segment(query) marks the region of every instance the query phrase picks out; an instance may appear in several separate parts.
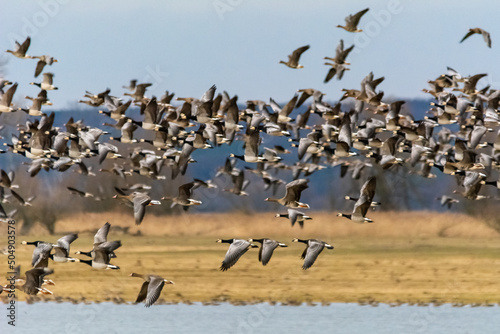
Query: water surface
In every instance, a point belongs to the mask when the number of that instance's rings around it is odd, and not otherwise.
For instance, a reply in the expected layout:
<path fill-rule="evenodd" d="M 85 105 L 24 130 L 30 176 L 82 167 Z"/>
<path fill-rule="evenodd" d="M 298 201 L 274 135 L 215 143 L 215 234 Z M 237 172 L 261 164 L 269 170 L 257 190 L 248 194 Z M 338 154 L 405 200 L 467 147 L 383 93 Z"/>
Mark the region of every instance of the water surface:
<path fill-rule="evenodd" d="M 86 333 L 130 333 L 138 331 L 142 333 L 315 333 L 368 333 L 372 334 L 393 333 L 500 333 L 500 306 L 486 307 L 454 307 L 448 304 L 440 306 L 414 306 L 404 305 L 393 307 L 383 304 L 376 306 L 363 306 L 356 304 L 332 304 L 328 306 L 292 306 L 261 304 L 238 306 L 226 304 L 204 306 L 200 304 L 153 305 L 150 309 L 139 305 L 119 305 L 108 303 L 95 304 L 47 303 L 41 302 L 29 305 L 20 301 L 16 306 L 16 328 L 7 325 L 6 304 L 0 304 L 3 309 L 0 326 L 0 333 L 34 333 L 35 328 L 44 328 L 37 333 L 69 333 L 73 334 Z"/>

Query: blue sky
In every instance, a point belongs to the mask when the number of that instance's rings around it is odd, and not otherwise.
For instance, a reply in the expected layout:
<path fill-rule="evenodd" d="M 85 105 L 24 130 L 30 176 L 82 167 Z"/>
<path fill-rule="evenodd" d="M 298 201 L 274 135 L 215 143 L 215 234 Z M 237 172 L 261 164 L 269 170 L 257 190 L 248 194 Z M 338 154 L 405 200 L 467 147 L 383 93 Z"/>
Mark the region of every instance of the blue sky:
<path fill-rule="evenodd" d="M 427 87 L 427 80 L 435 78 L 450 66 L 465 75 L 487 72 L 489 77 L 480 81 L 479 88 L 490 83 L 495 88 L 500 87 L 500 74 L 497 38 L 500 34 L 497 15 L 500 4 L 494 1 L 481 1 L 473 4 L 465 1 L 304 1 L 288 0 L 266 1 L 262 0 L 156 1 L 127 2 L 115 0 L 97 1 L 40 0 L 36 1 L 3 1 L 0 17 L 0 50 L 12 49 L 14 39 L 24 40 L 28 33 L 32 38 L 29 55 L 50 54 L 60 61 L 44 70 L 55 73 L 54 83 L 60 90 L 48 93 L 56 109 L 68 108 L 82 97 L 85 91 L 98 92 L 110 86 L 113 95 L 121 95 L 124 91 L 121 87 L 134 78 L 154 83 L 147 95 L 161 95 L 165 90 L 174 91 L 177 96 L 199 96 L 213 84 L 232 95 L 237 94 L 241 100 L 254 99 L 286 101 L 300 88 L 316 88 L 326 93 L 329 100 L 339 100 L 342 88 L 358 88 L 360 80 L 371 71 L 387 79 L 379 87 L 388 96 L 408 98 L 428 97 L 420 90 Z M 2 52 L 2 60 L 7 60 L 5 78 L 19 83 L 17 99 L 38 93 L 37 87 L 31 86 L 36 60 L 22 60 Z M 333 80 L 326 84 L 322 82 L 329 68 L 324 66 L 323 56 L 333 56 L 340 38 L 348 46 L 354 43 L 356 47 L 348 59 L 352 64 L 341 81 Z M 360 25 L 365 31 L 356 35 L 335 27 L 344 23 L 344 17 L 367 7 L 371 9 L 362 19 Z M 296 48 L 308 44 L 312 45 L 299 62 L 306 67 L 297 71 L 278 63 Z M 475 35 L 459 45 L 460 40 L 470 27 L 481 27 L 492 34 L 492 49 L 487 48 L 481 36 Z"/>

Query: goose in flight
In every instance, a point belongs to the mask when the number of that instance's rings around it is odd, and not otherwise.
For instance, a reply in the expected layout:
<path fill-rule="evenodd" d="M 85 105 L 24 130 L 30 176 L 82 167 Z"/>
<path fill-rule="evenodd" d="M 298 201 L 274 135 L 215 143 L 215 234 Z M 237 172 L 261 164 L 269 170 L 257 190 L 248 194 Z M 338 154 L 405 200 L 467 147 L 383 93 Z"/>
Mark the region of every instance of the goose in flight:
<path fill-rule="evenodd" d="M 274 198 L 266 198 L 265 201 L 275 202 L 287 207 L 292 208 L 309 208 L 309 205 L 304 203 L 299 202 L 301 193 L 304 190 L 308 188 L 307 182 L 310 182 L 306 179 L 299 179 L 291 182 L 286 185 L 286 192 L 284 197 L 278 199 Z"/>
<path fill-rule="evenodd" d="M 109 258 L 115 258 L 118 256 L 113 252 L 121 246 L 121 241 L 117 240 L 118 241 L 107 241 L 107 235 L 110 229 L 111 225 L 107 221 L 96 233 L 94 237 L 93 249 L 88 252 L 78 251 L 74 254 L 82 254 L 89 257 L 95 258 L 95 248 L 100 247 L 107 249 L 109 252 Z"/>
<path fill-rule="evenodd" d="M 330 245 L 323 241 L 316 239 L 309 239 L 305 240 L 294 238 L 291 242 L 301 242 L 306 244 L 307 246 L 301 255 L 301 259 L 305 259 L 302 267 L 304 271 L 312 266 L 319 255 L 325 247 L 328 249 L 334 249 L 334 247 Z"/>
<path fill-rule="evenodd" d="M 50 257 L 50 253 L 53 247 L 54 246 L 50 243 L 42 241 L 34 241 L 32 242 L 22 241 L 21 244 L 26 245 L 34 245 L 35 247 L 32 256 L 32 268 L 39 268 L 48 267 L 48 261 Z"/>
<path fill-rule="evenodd" d="M 179 205 L 183 206 L 183 209 L 186 210 L 193 205 L 201 205 L 203 202 L 196 200 L 190 198 L 192 194 L 192 189 L 195 185 L 196 181 L 193 181 L 179 186 L 178 191 L 178 196 L 172 197 L 165 196 L 160 199 L 165 200 L 173 200 L 171 207 L 174 207 L 175 205 Z"/>
<path fill-rule="evenodd" d="M 135 303 L 139 303 L 145 300 L 145 307 L 149 307 L 157 301 L 163 288 L 165 284 L 175 284 L 173 281 L 167 280 L 162 277 L 155 275 L 147 274 L 149 275 L 143 275 L 135 273 L 132 273 L 128 276 L 143 278 L 144 282 L 141 287 L 141 289 L 135 302 Z"/>
<path fill-rule="evenodd" d="M 120 269 L 120 267 L 113 265 L 109 263 L 110 259 L 111 258 L 109 249 L 108 249 L 104 247 L 100 246 L 94 249 L 94 251 L 95 257 L 90 260 L 76 259 L 76 262 L 79 262 L 84 263 L 90 266 L 95 269 Z"/>
<path fill-rule="evenodd" d="M 222 271 L 226 271 L 236 264 L 240 257 L 244 254 L 251 248 L 258 248 L 258 246 L 251 243 L 252 239 L 247 240 L 239 239 L 219 239 L 215 242 L 222 243 L 228 243 L 230 244 L 229 248 L 221 265 L 220 270 Z"/>
<path fill-rule="evenodd" d="M 44 276 L 51 274 L 55 271 L 46 267 L 42 267 L 40 268 L 36 268 L 26 271 L 25 275 L 26 279 L 25 284 L 21 287 L 25 293 L 29 295 L 36 295 L 39 291 L 43 294 L 54 294 L 45 288 L 41 287 L 44 282 Z"/>
<path fill-rule="evenodd" d="M 10 53 L 19 58 L 24 59 L 29 59 L 34 58 L 26 54 L 27 51 L 30 45 L 31 40 L 29 36 L 28 36 L 25 41 L 21 44 L 19 44 L 16 40 L 15 43 L 15 47 L 14 51 L 10 50 L 6 50 L 6 52 Z"/>
<path fill-rule="evenodd" d="M 58 60 L 53 57 L 47 55 L 44 55 L 40 56 L 34 56 L 30 58 L 34 58 L 39 59 L 35 71 L 35 77 L 39 77 L 37 76 L 41 73 L 46 65 L 51 65 L 55 62 L 58 62 Z"/>
<path fill-rule="evenodd" d="M 128 205 L 133 207 L 134 211 L 134 217 L 136 225 L 140 225 L 144 217 L 146 208 L 148 206 L 159 205 L 162 203 L 157 200 L 152 200 L 151 197 L 144 193 L 137 191 L 135 191 L 129 195 L 121 194 L 114 195 L 113 198 L 118 199 L 123 199 Z"/>
<path fill-rule="evenodd" d="M 375 194 L 376 184 L 376 178 L 374 177 L 370 177 L 363 185 L 360 191 L 360 196 L 357 198 L 348 196 L 344 196 L 346 200 L 359 201 L 361 198 L 363 202 L 365 199 L 370 202 L 370 206 L 372 207 L 376 207 L 381 205 L 381 203 L 372 201 Z"/>
<path fill-rule="evenodd" d="M 287 214 L 276 214 L 275 218 L 287 218 L 291 221 L 292 228 L 297 221 L 299 225 L 302 229 L 303 228 L 305 219 L 306 220 L 312 220 L 312 218 L 297 210 L 288 208 L 290 209 L 287 210 Z"/>
<path fill-rule="evenodd" d="M 261 243 L 261 246 L 259 250 L 259 262 L 261 262 L 263 266 L 267 265 L 275 249 L 279 247 L 288 247 L 286 244 L 282 243 L 276 241 L 271 239 L 264 238 L 262 239 L 249 239 L 250 242 L 254 241 L 257 242 Z"/>
<path fill-rule="evenodd" d="M 362 10 L 355 14 L 347 16 L 345 19 L 345 26 L 339 25 L 337 25 L 337 27 L 342 28 L 347 31 L 350 32 L 362 32 L 363 30 L 358 28 L 357 26 L 362 16 L 367 12 L 368 12 L 369 8 L 365 8 L 367 9 Z"/>
<path fill-rule="evenodd" d="M 461 43 L 466 39 L 475 34 L 480 34 L 482 35 L 485 42 L 490 49 L 491 47 L 491 40 L 490 33 L 480 28 L 470 28 L 468 32 L 462 39 L 460 42 Z"/>
<path fill-rule="evenodd" d="M 54 74 L 49 72 L 45 72 L 47 73 L 43 73 L 43 78 L 41 83 L 37 83 L 33 82 L 29 83 L 32 85 L 35 85 L 39 87 L 43 90 L 57 90 L 58 88 L 53 85 L 53 80 Z"/>
<path fill-rule="evenodd" d="M 303 68 L 304 66 L 299 64 L 299 60 L 302 54 L 303 53 L 309 49 L 311 47 L 308 45 L 300 47 L 295 50 L 294 50 L 292 54 L 288 56 L 288 61 L 286 62 L 281 60 L 279 63 L 285 64 L 287 66 L 291 68 L 300 69 L 298 68 Z"/>

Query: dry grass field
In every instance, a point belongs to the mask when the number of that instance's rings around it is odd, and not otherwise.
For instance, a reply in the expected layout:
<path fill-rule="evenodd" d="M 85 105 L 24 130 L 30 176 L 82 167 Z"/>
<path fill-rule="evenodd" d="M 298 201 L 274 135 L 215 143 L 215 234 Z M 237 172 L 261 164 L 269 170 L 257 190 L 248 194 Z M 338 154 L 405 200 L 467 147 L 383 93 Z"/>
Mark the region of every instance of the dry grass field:
<path fill-rule="evenodd" d="M 274 218 L 271 212 L 248 215 L 238 213 L 226 214 L 200 214 L 192 213 L 163 217 L 147 214 L 140 228 L 134 227 L 131 212 L 101 214 L 91 214 L 63 217 L 56 225 L 56 235 L 49 235 L 42 227 L 35 227 L 29 235 L 17 235 L 17 263 L 22 265 L 23 272 L 29 268 L 33 246 L 20 245 L 21 240 L 41 240 L 53 242 L 66 233 L 79 232 L 79 237 L 72 245 L 72 251 L 91 250 L 94 232 L 108 220 L 113 226 L 107 240 L 121 240 L 123 245 L 117 252 L 118 257 L 112 261 L 120 270 L 95 270 L 82 263 L 50 263 L 55 272 L 51 277 L 57 284 L 48 287 L 55 295 L 44 298 L 50 300 L 133 302 L 143 281 L 128 276 L 131 272 L 159 274 L 177 283 L 165 286 L 159 302 L 257 302 L 261 301 L 295 303 L 307 302 L 414 303 L 500 303 L 500 235 L 481 221 L 461 214 L 440 214 L 428 212 L 372 212 L 369 216 L 376 222 L 359 225 L 331 213 L 311 212 L 313 220 L 307 222 L 302 230 L 297 225 L 291 229 L 288 219 Z M 257 260 L 258 249 L 250 249 L 233 268 L 224 273 L 218 269 L 227 249 L 227 244 L 215 243 L 216 238 L 246 238 L 269 237 L 287 243 L 290 247 L 277 249 L 268 265 L 264 267 Z M 335 250 L 324 250 L 312 268 L 303 272 L 300 256 L 305 245 L 290 242 L 294 238 L 319 238 L 333 245 Z M 3 228 L 0 237 L 0 246 L 5 245 L 8 238 Z M 18 300 L 26 300 L 26 295 L 18 290 Z M 0 270 L 5 273 L 7 265 L 5 256 Z"/>

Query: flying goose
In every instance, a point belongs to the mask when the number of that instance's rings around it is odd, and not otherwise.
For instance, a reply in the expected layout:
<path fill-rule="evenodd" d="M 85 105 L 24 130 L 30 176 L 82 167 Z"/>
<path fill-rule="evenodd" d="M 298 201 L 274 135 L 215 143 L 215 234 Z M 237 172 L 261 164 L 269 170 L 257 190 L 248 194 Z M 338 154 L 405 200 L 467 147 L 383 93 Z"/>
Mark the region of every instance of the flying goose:
<path fill-rule="evenodd" d="M 19 108 L 19 110 L 21 110 L 27 113 L 28 115 L 33 116 L 41 116 L 45 114 L 41 111 L 41 109 L 42 105 L 46 99 L 42 97 L 32 98 L 32 106 L 28 108 Z"/>
<path fill-rule="evenodd" d="M 381 204 L 382 203 L 372 201 L 375 194 L 376 184 L 376 177 L 370 177 L 363 185 L 360 191 L 360 195 L 358 198 L 347 196 L 345 196 L 345 199 L 348 200 L 359 201 L 360 198 L 363 203 L 365 199 L 370 202 L 370 206 L 373 207 L 380 206 Z"/>
<path fill-rule="evenodd" d="M 249 248 L 258 248 L 258 246 L 251 243 L 251 239 L 247 240 L 239 239 L 219 239 L 215 242 L 222 243 L 228 243 L 230 244 L 229 248 L 221 265 L 220 270 L 222 271 L 226 271 L 236 264 L 240 257 L 247 252 Z"/>
<path fill-rule="evenodd" d="M 223 189 L 223 191 L 231 192 L 232 193 L 239 196 L 248 196 L 248 193 L 244 191 L 250 182 L 249 180 L 245 180 L 244 170 L 241 170 L 238 174 L 234 175 L 233 173 L 232 178 L 233 187 L 229 189 Z"/>
<path fill-rule="evenodd" d="M 32 242 L 22 241 L 21 244 L 26 245 L 34 245 L 35 247 L 32 256 L 32 268 L 39 268 L 48 267 L 48 261 L 50 257 L 50 253 L 53 247 L 54 246 L 50 243 L 42 241 L 34 241 Z"/>
<path fill-rule="evenodd" d="M 312 218 L 297 210 L 291 209 L 290 208 L 287 210 L 287 214 L 275 214 L 277 215 L 274 217 L 280 218 L 278 217 L 284 218 L 288 218 L 291 223 L 291 227 L 292 225 L 292 228 L 297 221 L 299 225 L 302 229 L 303 228 L 305 219 L 306 220 L 312 220 Z"/>
<path fill-rule="evenodd" d="M 85 198 L 89 197 L 93 197 L 95 196 L 91 193 L 82 191 L 73 187 L 69 187 L 69 185 L 67 188 L 70 192 L 74 194 Z"/>
<path fill-rule="evenodd" d="M 30 58 L 34 58 L 39 59 L 35 71 L 35 77 L 39 77 L 37 76 L 41 73 L 46 65 L 51 65 L 55 62 L 58 62 L 58 60 L 53 57 L 47 55 L 44 55 L 40 56 L 34 56 Z"/>
<path fill-rule="evenodd" d="M 85 263 L 95 269 L 121 269 L 118 266 L 110 264 L 111 254 L 112 252 L 109 247 L 104 247 L 103 245 L 99 245 L 93 249 L 94 255 L 91 260 L 76 259 L 76 263 L 77 262 Z"/>
<path fill-rule="evenodd" d="M 462 39 L 460 42 L 461 43 L 466 39 L 471 36 L 475 34 L 481 34 L 488 47 L 491 48 L 491 38 L 489 32 L 486 31 L 480 28 L 470 28 L 468 32 Z"/>
<path fill-rule="evenodd" d="M 360 196 L 357 200 L 355 204 L 353 209 L 352 214 L 348 214 L 338 213 L 337 216 L 344 217 L 358 223 L 371 222 L 373 221 L 365 216 L 369 208 L 376 205 L 376 203 L 372 204 L 373 198 L 375 193 L 376 183 L 376 177 L 371 177 L 364 183 L 360 191 Z"/>
<path fill-rule="evenodd" d="M 347 31 L 350 32 L 362 32 L 363 30 L 358 28 L 357 26 L 362 16 L 367 12 L 368 12 L 369 8 L 365 8 L 367 9 L 362 10 L 355 14 L 347 16 L 345 19 L 345 26 L 339 25 L 337 25 L 337 27 L 342 28 Z"/>
<path fill-rule="evenodd" d="M 230 154 L 230 157 L 235 157 L 246 162 L 251 163 L 255 163 L 265 161 L 263 157 L 258 155 L 259 151 L 260 138 L 258 129 L 252 129 L 248 127 L 246 132 L 245 147 L 244 155 L 237 155 L 233 153 Z"/>
<path fill-rule="evenodd" d="M 144 83 L 140 84 L 137 84 L 135 87 L 135 91 L 132 93 L 124 93 L 124 95 L 132 97 L 135 101 L 141 101 L 144 99 L 144 95 L 147 87 L 153 86 L 152 85 L 152 83 Z"/>
<path fill-rule="evenodd" d="M 304 190 L 308 188 L 307 182 L 310 182 L 306 179 L 299 179 L 291 182 L 286 185 L 286 192 L 284 197 L 278 199 L 274 198 L 266 198 L 265 201 L 275 202 L 287 207 L 292 208 L 309 208 L 309 205 L 304 203 L 299 202 L 301 193 Z"/>
<path fill-rule="evenodd" d="M 370 223 L 374 221 L 366 217 L 365 216 L 367 212 L 371 205 L 371 201 L 369 201 L 365 198 L 361 198 L 356 201 L 353 210 L 351 214 L 348 214 L 338 213 L 337 216 L 346 218 L 358 223 L 362 223 L 366 222 Z"/>
<path fill-rule="evenodd" d="M 333 77 L 337 76 L 337 80 L 341 80 L 345 71 L 350 69 L 346 67 L 345 66 L 344 64 L 330 63 L 327 62 L 323 64 L 331 66 L 324 80 L 324 83 L 328 83 Z"/>
<path fill-rule="evenodd" d="M 88 252 L 78 251 L 74 254 L 82 254 L 89 257 L 95 258 L 95 250 L 97 247 L 106 248 L 109 253 L 110 258 L 115 258 L 117 257 L 114 252 L 117 248 L 121 247 L 121 241 L 107 241 L 107 236 L 109 232 L 111 226 L 109 222 L 106 222 L 96 233 L 94 237 L 93 249 Z"/>
<path fill-rule="evenodd" d="M 336 49 L 336 53 L 335 57 L 324 57 L 325 60 L 329 60 L 333 62 L 335 64 L 342 65 L 350 65 L 350 63 L 345 62 L 345 60 L 350 52 L 353 50 L 354 46 L 355 45 L 353 45 L 346 49 L 344 49 L 344 43 L 342 39 L 341 39 Z"/>
<path fill-rule="evenodd" d="M 29 36 L 28 36 L 25 41 L 21 44 L 19 44 L 16 40 L 15 43 L 15 47 L 14 51 L 10 50 L 6 50 L 6 52 L 10 53 L 19 58 L 24 59 L 29 59 L 34 58 L 26 54 L 27 51 L 30 45 L 31 40 Z"/>
<path fill-rule="evenodd" d="M 163 200 L 172 200 L 172 204 L 171 207 L 174 207 L 175 205 L 179 205 L 183 206 L 183 209 L 186 210 L 190 207 L 188 206 L 197 205 L 201 205 L 202 203 L 201 201 L 195 200 L 190 198 L 192 194 L 192 189 L 195 185 L 195 181 L 193 181 L 179 186 L 178 191 L 178 196 L 174 197 L 170 197 L 166 196 L 161 198 Z"/>
<path fill-rule="evenodd" d="M 261 246 L 259 250 L 259 262 L 261 262 L 263 266 L 267 265 L 274 251 L 277 247 L 287 247 L 287 245 L 283 243 L 278 242 L 274 240 L 266 238 L 263 238 L 259 239 L 249 239 L 250 242 L 254 241 L 257 242 L 261 243 Z"/>
<path fill-rule="evenodd" d="M 135 224 L 140 225 L 144 217 L 146 208 L 148 206 L 159 205 L 162 203 L 157 200 L 152 200 L 151 197 L 144 193 L 138 191 L 134 191 L 131 195 L 117 194 L 112 197 L 116 199 L 121 199 L 133 206 L 134 212 Z"/>
<path fill-rule="evenodd" d="M 298 95 L 294 95 L 289 101 L 282 109 L 277 102 L 270 98 L 270 105 L 274 112 L 278 114 L 276 121 L 277 124 L 291 122 L 294 120 L 288 115 L 290 115 L 296 106 L 299 97 Z"/>
<path fill-rule="evenodd" d="M 35 85 L 39 87 L 43 90 L 57 90 L 58 88 L 53 85 L 53 80 L 54 74 L 49 72 L 45 72 L 47 73 L 43 73 L 43 78 L 41 83 L 37 83 L 33 82 L 29 83 L 32 85 Z"/>
<path fill-rule="evenodd" d="M 312 266 L 320 253 L 322 252 L 325 247 L 328 249 L 334 249 L 334 247 L 330 245 L 325 242 L 318 239 L 309 239 L 305 240 L 294 238 L 291 242 L 298 242 L 305 243 L 307 246 L 301 255 L 301 259 L 305 259 L 302 267 L 304 271 Z"/>
<path fill-rule="evenodd" d="M 44 276 L 51 274 L 55 271 L 46 267 L 39 267 L 41 268 L 36 268 L 29 270 L 25 272 L 26 279 L 25 284 L 21 287 L 25 293 L 29 295 L 36 295 L 39 291 L 43 294 L 54 294 L 46 288 L 41 287 L 44 281 Z"/>
<path fill-rule="evenodd" d="M 124 117 L 127 110 L 131 104 L 132 100 L 127 101 L 126 103 L 122 103 L 119 99 L 114 99 L 107 94 L 106 93 L 103 97 L 104 104 L 105 106 L 108 110 L 108 112 L 107 112 L 103 110 L 99 110 L 99 113 L 106 114 L 104 115 L 108 116 L 113 119 L 118 121 Z"/>
<path fill-rule="evenodd" d="M 135 302 L 136 304 L 145 300 L 145 307 L 149 307 L 157 301 L 163 288 L 165 284 L 175 284 L 173 281 L 167 280 L 162 277 L 155 275 L 143 275 L 135 273 L 132 273 L 128 276 L 143 278 L 144 282 L 141 287 L 141 289 Z"/>
<path fill-rule="evenodd" d="M 281 60 L 279 63 L 285 64 L 287 66 L 291 68 L 299 69 L 305 67 L 298 63 L 299 59 L 303 52 L 304 52 L 310 48 L 310 47 L 311 46 L 308 45 L 295 49 L 292 54 L 288 56 L 288 61 L 286 62 Z"/>

